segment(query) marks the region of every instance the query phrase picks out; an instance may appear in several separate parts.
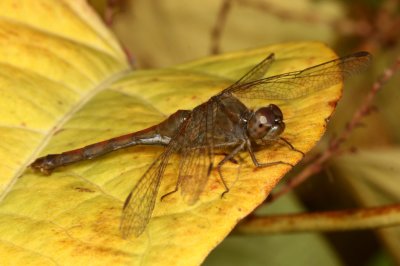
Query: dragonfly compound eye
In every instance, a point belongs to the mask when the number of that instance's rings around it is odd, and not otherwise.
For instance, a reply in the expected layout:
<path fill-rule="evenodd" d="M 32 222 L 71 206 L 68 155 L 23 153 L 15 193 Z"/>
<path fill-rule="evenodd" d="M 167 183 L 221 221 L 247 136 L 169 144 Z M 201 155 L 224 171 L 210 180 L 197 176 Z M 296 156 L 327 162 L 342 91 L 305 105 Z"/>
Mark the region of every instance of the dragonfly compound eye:
<path fill-rule="evenodd" d="M 250 138 L 254 140 L 261 139 L 267 140 L 271 140 L 275 139 L 284 131 L 285 127 L 283 120 L 283 115 L 279 107 L 271 103 L 269 106 L 261 108 L 257 110 L 249 121 L 247 126 L 247 130 Z"/>

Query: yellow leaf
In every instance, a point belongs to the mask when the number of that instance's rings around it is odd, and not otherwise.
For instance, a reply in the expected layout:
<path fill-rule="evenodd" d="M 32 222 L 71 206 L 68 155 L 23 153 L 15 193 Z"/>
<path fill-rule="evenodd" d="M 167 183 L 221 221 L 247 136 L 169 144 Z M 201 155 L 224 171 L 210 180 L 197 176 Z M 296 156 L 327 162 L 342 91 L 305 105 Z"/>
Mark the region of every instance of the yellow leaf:
<path fill-rule="evenodd" d="M 178 109 L 192 109 L 229 85 L 267 55 L 274 52 L 277 58 L 267 75 L 272 75 L 305 68 L 335 58 L 335 54 L 323 44 L 314 42 L 288 43 L 208 58 L 168 69 L 145 71 L 129 71 L 122 52 L 111 35 L 83 1 L 0 1 L 0 134 L 2 141 L 0 148 L 0 182 L 2 194 L 0 205 L 0 255 L 2 263 L 23 265 L 29 263 L 33 265 L 61 264 L 68 265 L 108 265 L 131 264 L 196 265 L 201 263 L 210 251 L 227 235 L 237 222 L 248 214 L 265 199 L 270 191 L 290 167 L 282 165 L 256 170 L 246 152 L 242 154 L 243 162 L 239 170 L 233 162 L 224 168 L 224 177 L 231 191 L 221 198 L 223 187 L 215 170 L 198 202 L 191 206 L 185 205 L 178 192 L 160 201 L 160 196 L 174 188 L 176 180 L 176 169 L 169 169 L 165 174 L 152 218 L 145 232 L 138 238 L 123 239 L 118 229 L 123 201 L 135 184 L 163 148 L 157 147 L 132 147 L 96 159 L 57 169 L 51 176 L 37 174 L 27 167 L 36 157 L 50 153 L 58 153 L 116 136 L 136 131 L 158 123 Z M 306 152 L 318 141 L 325 129 L 325 119 L 330 116 L 341 93 L 341 83 L 323 91 L 290 101 L 270 101 L 281 106 L 286 119 L 286 130 L 284 135 L 296 148 Z M 282 160 L 295 164 L 302 156 L 283 145 L 275 144 L 258 152 L 257 156 L 262 162 Z"/>

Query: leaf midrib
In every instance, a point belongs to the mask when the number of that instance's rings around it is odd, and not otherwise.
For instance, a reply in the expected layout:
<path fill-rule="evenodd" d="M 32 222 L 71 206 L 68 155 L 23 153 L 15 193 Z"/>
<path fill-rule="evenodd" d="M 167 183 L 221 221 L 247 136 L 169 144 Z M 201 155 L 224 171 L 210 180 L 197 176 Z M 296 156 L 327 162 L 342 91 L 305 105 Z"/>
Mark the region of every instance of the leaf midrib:
<path fill-rule="evenodd" d="M 78 101 L 58 120 L 51 126 L 49 130 L 43 132 L 44 137 L 40 144 L 37 147 L 31 154 L 24 163 L 22 163 L 13 176 L 3 191 L 0 196 L 0 202 L 4 201 L 3 200 L 11 190 L 18 179 L 20 177 L 30 164 L 47 145 L 56 131 L 63 127 L 72 117 L 94 97 L 104 90 L 110 87 L 110 85 L 116 82 L 120 79 L 126 76 L 132 70 L 129 68 L 112 74 L 102 81 L 96 86 L 86 92 L 88 93 L 83 94 L 79 101 Z"/>

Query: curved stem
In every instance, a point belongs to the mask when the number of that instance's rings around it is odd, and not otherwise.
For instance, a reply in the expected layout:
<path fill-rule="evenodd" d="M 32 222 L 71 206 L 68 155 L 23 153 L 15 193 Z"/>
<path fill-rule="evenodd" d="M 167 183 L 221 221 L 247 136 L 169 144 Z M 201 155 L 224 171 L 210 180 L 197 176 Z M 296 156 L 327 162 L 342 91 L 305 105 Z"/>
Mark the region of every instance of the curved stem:
<path fill-rule="evenodd" d="M 236 227 L 233 233 L 240 234 L 253 235 L 280 233 L 290 233 L 313 232 L 318 231 L 322 232 L 337 231 L 362 230 L 400 225 L 400 204 L 377 207 L 336 211 L 292 214 L 267 216 L 261 217 L 253 216 L 251 219 L 245 220 Z"/>

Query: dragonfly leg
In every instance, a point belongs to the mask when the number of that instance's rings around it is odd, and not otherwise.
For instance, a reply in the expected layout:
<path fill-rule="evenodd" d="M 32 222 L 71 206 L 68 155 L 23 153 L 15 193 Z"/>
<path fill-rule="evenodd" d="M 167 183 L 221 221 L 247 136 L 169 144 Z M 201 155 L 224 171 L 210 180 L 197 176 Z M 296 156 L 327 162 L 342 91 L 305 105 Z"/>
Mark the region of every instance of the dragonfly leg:
<path fill-rule="evenodd" d="M 177 192 L 181 183 L 181 177 L 178 177 L 178 179 L 176 183 L 175 188 L 171 191 L 166 193 L 160 197 L 160 201 L 162 201 L 167 197 Z"/>
<path fill-rule="evenodd" d="M 300 150 L 296 149 L 288 140 L 282 137 L 278 138 L 284 142 L 284 143 L 290 147 L 290 149 L 301 154 L 303 158 L 305 155 L 305 153 Z"/>
<path fill-rule="evenodd" d="M 235 164 L 239 164 L 239 161 L 234 158 L 230 158 L 229 161 Z M 214 153 L 215 155 L 228 156 L 228 153 L 223 152 L 221 153 Z"/>
<path fill-rule="evenodd" d="M 224 186 L 225 190 L 221 195 L 221 197 L 222 199 L 224 195 L 230 191 L 228 190 L 230 190 L 225 181 L 222 174 L 222 166 L 228 161 L 234 160 L 234 156 L 235 156 L 243 149 L 245 145 L 245 141 L 242 141 L 233 151 L 228 154 L 218 163 L 217 168 L 219 176 L 221 181 Z"/>
<path fill-rule="evenodd" d="M 223 178 L 221 170 L 222 165 L 228 161 L 228 160 L 235 164 L 239 164 L 239 162 L 233 157 L 243 148 L 243 144 L 239 149 L 237 147 L 232 153 L 228 154 L 226 153 L 222 153 L 220 154 L 225 156 L 223 160 L 219 163 L 217 167 L 220 178 L 224 186 L 225 190 L 221 196 L 221 197 L 226 193 L 230 190 L 229 189 L 224 179 Z M 181 177 L 179 177 L 176 184 L 174 189 L 172 191 L 168 192 L 161 196 L 160 201 L 162 201 L 167 197 L 175 193 L 179 190 L 179 186 L 181 185 Z M 212 163 L 209 168 L 209 172 L 208 176 L 211 172 L 212 168 Z M 237 151 L 235 150 L 238 149 Z"/>
<path fill-rule="evenodd" d="M 252 149 L 252 147 L 250 141 L 251 140 L 247 140 L 246 145 L 249 153 L 253 162 L 256 167 L 268 167 L 276 165 L 283 164 L 288 165 L 294 167 L 294 165 L 287 162 L 282 161 L 278 161 L 265 163 L 260 163 L 257 159 Z"/>

